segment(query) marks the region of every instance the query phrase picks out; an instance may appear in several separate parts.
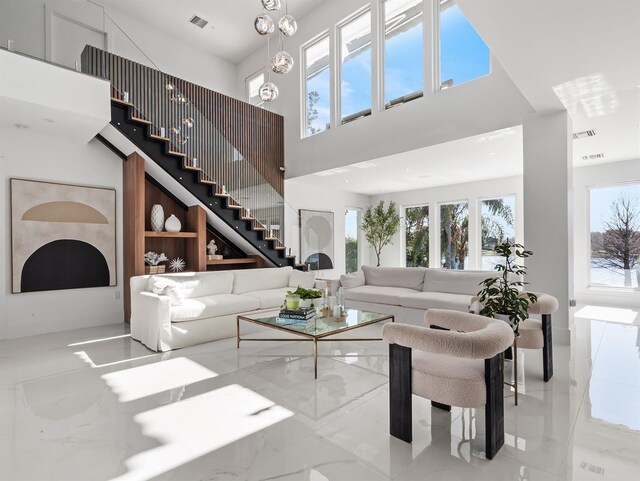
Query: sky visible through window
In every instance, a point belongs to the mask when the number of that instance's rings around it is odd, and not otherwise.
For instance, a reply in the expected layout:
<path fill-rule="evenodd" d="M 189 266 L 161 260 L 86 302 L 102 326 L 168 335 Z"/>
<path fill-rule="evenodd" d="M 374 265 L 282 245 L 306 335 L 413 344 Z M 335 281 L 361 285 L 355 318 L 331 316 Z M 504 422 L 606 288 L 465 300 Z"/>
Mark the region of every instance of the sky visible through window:
<path fill-rule="evenodd" d="M 341 55 L 342 67 L 341 96 L 342 118 L 371 108 L 371 12 L 366 12 L 341 28 Z"/>
<path fill-rule="evenodd" d="M 454 0 L 450 0 L 441 6 L 440 27 L 440 71 L 441 83 L 453 79 L 453 86 L 490 73 L 490 62 L 489 49 L 479 36 L 460 10 L 458 6 L 452 4 Z"/>
<path fill-rule="evenodd" d="M 305 50 L 305 65 L 307 82 L 305 103 L 306 105 L 306 123 L 305 128 L 306 136 L 321 132 L 327 129 L 330 122 L 330 103 L 331 69 L 329 63 L 329 47 L 330 49 L 329 37 L 327 36 Z"/>

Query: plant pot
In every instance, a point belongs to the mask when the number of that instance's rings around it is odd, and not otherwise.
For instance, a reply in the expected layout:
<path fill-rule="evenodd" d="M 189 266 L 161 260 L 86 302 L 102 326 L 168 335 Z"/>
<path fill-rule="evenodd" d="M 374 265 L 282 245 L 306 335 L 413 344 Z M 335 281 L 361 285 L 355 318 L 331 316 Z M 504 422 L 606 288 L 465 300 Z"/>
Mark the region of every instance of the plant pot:
<path fill-rule="evenodd" d="M 310 308 L 313 301 L 312 299 L 300 299 L 299 302 L 299 307 L 302 308 Z"/>

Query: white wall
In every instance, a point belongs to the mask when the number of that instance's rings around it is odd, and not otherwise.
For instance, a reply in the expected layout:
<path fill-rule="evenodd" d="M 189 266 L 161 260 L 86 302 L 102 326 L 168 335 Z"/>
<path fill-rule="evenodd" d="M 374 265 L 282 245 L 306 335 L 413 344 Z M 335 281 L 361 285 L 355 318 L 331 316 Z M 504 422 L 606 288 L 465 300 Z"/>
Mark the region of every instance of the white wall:
<path fill-rule="evenodd" d="M 7 39 L 14 40 L 14 50 L 40 58 L 45 58 L 48 40 L 46 33 L 47 17 L 54 12 L 88 26 L 107 33 L 109 50 L 113 53 L 146 65 L 154 66 L 133 43 L 138 45 L 162 71 L 196 83 L 227 95 L 236 96 L 236 68 L 234 64 L 193 47 L 166 33 L 155 30 L 141 22 L 112 9 L 105 9 L 109 17 L 104 17 L 102 8 L 84 1 L 64 0 L 2 0 L 0 7 L 0 45 L 7 47 Z"/>
<path fill-rule="evenodd" d="M 123 322 L 122 287 L 122 161 L 96 140 L 87 143 L 58 136 L 51 136 L 10 127 L 1 127 L 0 132 L 0 174 L 1 224 L 4 235 L 0 236 L 0 251 L 2 255 L 2 275 L 0 279 L 0 339 L 5 339 L 105 324 Z M 117 287 L 66 290 L 15 294 L 11 294 L 11 228 L 9 178 L 22 178 L 112 188 L 116 188 L 117 220 L 116 230 L 117 248 Z"/>
<path fill-rule="evenodd" d="M 345 211 L 347 207 L 364 208 L 369 204 L 369 196 L 338 190 L 327 191 L 326 189 L 315 186 L 312 178 L 285 180 L 286 205 L 285 210 L 285 245 L 291 249 L 293 254 L 300 260 L 300 226 L 298 211 L 302 209 L 334 212 L 334 269 L 319 271 L 318 277 L 334 279 L 345 273 L 346 266 L 345 245 Z M 362 264 L 369 264 L 368 249 L 363 239 L 358 249 L 362 256 L 361 260 Z"/>
<path fill-rule="evenodd" d="M 439 231 L 440 219 L 439 204 L 461 201 L 467 201 L 469 205 L 469 260 L 470 268 L 478 270 L 481 266 L 480 251 L 481 247 L 480 230 L 480 200 L 511 195 L 516 195 L 516 241 L 520 242 L 524 239 L 523 225 L 522 176 L 487 180 L 470 183 L 459 184 L 374 196 L 370 199 L 373 205 L 384 199 L 386 205 L 391 201 L 396 202 L 399 214 L 403 217 L 405 207 L 429 204 L 431 233 Z M 403 227 L 394 238 L 392 243 L 383 248 L 381 258 L 381 266 L 406 266 L 404 244 L 405 240 Z M 436 236 L 430 235 L 430 267 L 439 267 L 440 253 L 440 246 Z M 370 257 L 371 265 L 375 265 L 376 259 L 375 253 L 371 250 Z"/>
<path fill-rule="evenodd" d="M 589 287 L 590 231 L 589 195 L 587 190 L 591 187 L 602 186 L 624 182 L 640 182 L 640 159 L 631 160 L 578 168 L 574 170 L 574 266 L 575 294 L 578 301 L 585 304 L 598 304 L 640 308 L 640 292 L 626 289 L 599 287 Z"/>
<path fill-rule="evenodd" d="M 326 30 L 335 38 L 334 26 L 364 5 L 372 4 L 375 24 L 380 2 L 328 0 L 298 20 L 298 30 L 295 36 L 285 41 L 285 49 L 294 56 L 295 68 L 287 75 L 272 74 L 272 79 L 279 87 L 280 97 L 267 107 L 285 116 L 285 138 L 287 158 L 287 179 L 319 171 L 420 148 L 503 128 L 521 124 L 523 115 L 533 110 L 497 62 L 492 59 L 492 74 L 441 92 L 434 92 L 434 74 L 430 67 L 434 48 L 433 28 L 432 0 L 425 0 L 425 24 L 424 64 L 425 96 L 421 98 L 385 111 L 374 105 L 371 116 L 343 125 L 337 125 L 335 119 L 330 130 L 305 139 L 300 139 L 301 99 L 301 46 Z M 265 66 L 266 56 L 266 46 L 238 64 L 238 93 L 244 90 L 244 79 Z M 372 57 L 375 67 L 379 42 L 374 42 Z M 337 86 L 337 77 L 332 84 Z"/>

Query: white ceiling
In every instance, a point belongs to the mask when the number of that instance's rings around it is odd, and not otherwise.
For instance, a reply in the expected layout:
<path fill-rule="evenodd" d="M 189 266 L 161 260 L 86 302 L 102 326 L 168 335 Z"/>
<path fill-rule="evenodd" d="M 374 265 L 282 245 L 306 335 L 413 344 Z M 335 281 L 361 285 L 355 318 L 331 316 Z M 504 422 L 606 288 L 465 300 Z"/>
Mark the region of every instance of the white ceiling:
<path fill-rule="evenodd" d="M 373 195 L 426 188 L 522 174 L 523 164 L 522 127 L 514 127 L 390 156 L 296 178 L 287 182 L 311 182 L 315 185 L 329 189 L 337 189 L 369 195 Z"/>
<path fill-rule="evenodd" d="M 169 35 L 234 63 L 238 63 L 265 43 L 266 39 L 255 32 L 253 25 L 256 16 L 263 11 L 261 0 L 93 0 L 105 7 L 115 9 Z M 288 12 L 296 17 L 301 17 L 317 5 L 319 0 L 282 0 L 283 8 L 287 3 Z M 208 21 L 208 25 L 201 29 L 188 22 L 194 14 Z M 273 20 L 277 22 L 277 15 L 272 15 Z"/>

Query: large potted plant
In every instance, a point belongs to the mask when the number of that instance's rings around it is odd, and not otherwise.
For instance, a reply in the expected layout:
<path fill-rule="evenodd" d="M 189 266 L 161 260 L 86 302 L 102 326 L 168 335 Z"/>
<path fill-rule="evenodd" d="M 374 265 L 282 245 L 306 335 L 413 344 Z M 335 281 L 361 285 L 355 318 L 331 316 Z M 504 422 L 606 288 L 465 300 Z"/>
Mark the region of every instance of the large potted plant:
<path fill-rule="evenodd" d="M 400 227 L 400 217 L 397 211 L 395 202 L 391 201 L 387 209 L 384 206 L 384 201 L 380 201 L 376 207 L 370 206 L 365 210 L 362 220 L 361 228 L 369 245 L 374 248 L 377 258 L 377 266 L 380 267 L 380 256 L 382 248 L 389 243 Z"/>
<path fill-rule="evenodd" d="M 533 252 L 525 249 L 523 245 L 506 242 L 496 246 L 495 251 L 504 261 L 495 265 L 495 270 L 501 272 L 500 276 L 486 279 L 480 283 L 483 287 L 477 296 L 481 307 L 479 314 L 489 317 L 502 319 L 510 323 L 516 334 L 518 332 L 519 323 L 527 319 L 529 306 L 537 301 L 537 296 L 532 293 L 524 293 L 521 288 L 528 283 L 523 280 L 526 273 L 526 268 L 516 262 L 518 258 L 524 259 L 531 256 Z"/>

